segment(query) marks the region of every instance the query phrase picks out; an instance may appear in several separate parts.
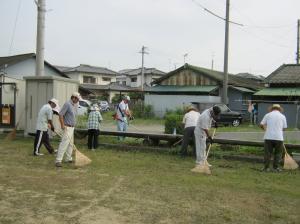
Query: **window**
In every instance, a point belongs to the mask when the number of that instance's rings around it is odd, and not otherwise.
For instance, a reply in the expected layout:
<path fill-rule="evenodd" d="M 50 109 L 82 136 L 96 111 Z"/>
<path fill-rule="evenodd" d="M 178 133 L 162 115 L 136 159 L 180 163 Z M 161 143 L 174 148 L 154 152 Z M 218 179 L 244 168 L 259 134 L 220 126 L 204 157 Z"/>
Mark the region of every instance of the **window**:
<path fill-rule="evenodd" d="M 96 82 L 96 78 L 92 76 L 83 76 L 83 83 L 90 83 L 95 84 Z"/>
<path fill-rule="evenodd" d="M 102 80 L 105 81 L 110 82 L 111 80 L 111 78 L 107 77 L 103 77 Z"/>
<path fill-rule="evenodd" d="M 131 77 L 131 82 L 137 82 L 137 77 L 133 77 L 132 79 Z"/>
<path fill-rule="evenodd" d="M 80 99 L 79 104 L 80 106 L 85 107 L 89 107 L 88 103 L 84 102 L 86 101 L 81 101 Z"/>

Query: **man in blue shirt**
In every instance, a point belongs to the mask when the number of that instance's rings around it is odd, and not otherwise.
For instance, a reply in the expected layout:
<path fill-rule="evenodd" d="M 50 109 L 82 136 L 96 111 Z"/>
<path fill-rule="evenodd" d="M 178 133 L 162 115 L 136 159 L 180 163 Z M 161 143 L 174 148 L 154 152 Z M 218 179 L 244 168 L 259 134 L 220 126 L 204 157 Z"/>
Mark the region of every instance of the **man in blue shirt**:
<path fill-rule="evenodd" d="M 80 97 L 80 95 L 78 92 L 74 92 L 71 97 L 71 99 L 66 102 L 61 109 L 59 113 L 59 117 L 61 128 L 63 131 L 63 135 L 60 143 L 59 146 L 56 159 L 56 167 L 62 167 L 62 162 L 65 152 L 66 156 L 65 161 L 71 163 L 72 163 L 72 156 L 73 148 L 74 136 L 73 138 L 74 133 L 74 129 L 76 122 L 75 118 L 77 110 L 77 105 L 79 101 Z"/>

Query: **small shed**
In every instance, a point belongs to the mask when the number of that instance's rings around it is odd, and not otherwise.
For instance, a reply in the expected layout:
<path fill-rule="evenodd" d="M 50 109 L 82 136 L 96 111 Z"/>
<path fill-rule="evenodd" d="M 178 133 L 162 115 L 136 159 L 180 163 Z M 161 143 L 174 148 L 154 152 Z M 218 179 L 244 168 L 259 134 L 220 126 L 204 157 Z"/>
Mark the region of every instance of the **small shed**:
<path fill-rule="evenodd" d="M 263 89 L 259 91 L 254 94 L 254 101 L 258 101 L 258 117 L 259 121 L 263 118 L 264 114 L 268 112 L 268 108 L 274 103 L 279 103 L 283 108 L 287 119 L 288 127 L 300 128 L 300 65 L 296 64 L 283 64 L 277 69 L 268 76 L 265 80 L 267 88 Z"/>
<path fill-rule="evenodd" d="M 53 98 L 57 98 L 61 107 L 70 97 L 73 92 L 78 91 L 78 85 L 79 85 L 78 81 L 60 77 L 48 76 L 41 76 L 39 77 L 35 76 L 30 77 L 24 77 L 26 84 L 26 89 L 25 112 L 26 121 L 25 128 L 25 134 L 35 133 L 36 129 L 37 116 L 41 107 L 48 102 L 49 99 Z"/>

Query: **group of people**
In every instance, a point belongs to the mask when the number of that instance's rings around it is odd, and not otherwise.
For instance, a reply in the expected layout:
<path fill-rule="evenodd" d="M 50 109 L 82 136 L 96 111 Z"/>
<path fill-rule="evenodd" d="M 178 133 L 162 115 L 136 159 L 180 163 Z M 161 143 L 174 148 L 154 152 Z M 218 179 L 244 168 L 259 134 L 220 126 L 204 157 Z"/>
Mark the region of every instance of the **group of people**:
<path fill-rule="evenodd" d="M 80 99 L 80 95 L 78 92 L 74 92 L 71 96 L 70 100 L 64 103 L 63 107 L 60 110 L 58 99 L 53 98 L 47 102 L 40 110 L 38 114 L 35 139 L 34 142 L 34 147 L 33 156 L 41 156 L 44 154 L 40 153 L 40 148 L 42 144 L 44 145 L 50 154 L 56 153 L 56 158 L 55 163 L 56 167 L 62 167 L 62 160 L 65 155 L 65 162 L 69 163 L 73 163 L 72 155 L 73 149 L 74 133 L 74 129 L 76 122 L 76 117 L 78 103 Z M 61 141 L 59 145 L 58 150 L 54 150 L 50 143 L 49 138 L 48 129 L 49 129 L 56 134 L 59 134 L 61 137 Z M 53 124 L 53 114 L 57 114 L 60 126 L 62 131 L 58 133 Z"/>
<path fill-rule="evenodd" d="M 60 109 L 58 100 L 54 98 L 50 99 L 47 104 L 43 105 L 38 113 L 33 154 L 35 156 L 40 156 L 44 155 L 40 151 L 41 145 L 44 145 L 50 154 L 56 154 L 55 167 L 62 167 L 62 161 L 65 156 L 65 163 L 72 163 L 73 161 L 72 156 L 74 140 L 74 130 L 76 123 L 76 117 L 79 100 L 81 99 L 79 92 L 74 92 L 69 100 L 65 102 L 61 109 Z M 101 115 L 99 107 L 96 104 L 90 107 L 87 124 L 88 132 L 88 149 L 94 151 L 98 146 L 98 138 L 100 131 L 100 124 L 103 119 Z M 128 106 L 130 99 L 129 96 L 124 96 L 122 100 L 118 105 L 115 118 L 117 122 L 118 131 L 126 132 L 129 119 L 132 117 Z M 49 132 L 53 135 L 57 134 L 61 136 L 61 141 L 59 145 L 58 150 L 54 150 L 50 143 Z M 53 115 L 58 115 L 57 119 L 60 127 L 54 125 L 53 122 L 54 118 Z"/>
<path fill-rule="evenodd" d="M 56 153 L 56 158 L 55 163 L 56 167 L 62 167 L 62 161 L 65 155 L 65 162 L 69 163 L 73 162 L 72 156 L 74 137 L 74 130 L 76 122 L 76 117 L 78 103 L 80 99 L 80 94 L 76 92 L 71 95 L 71 99 L 64 103 L 63 107 L 59 110 L 59 104 L 57 99 L 53 98 L 40 109 L 37 120 L 36 133 L 34 143 L 34 147 L 33 156 L 41 156 L 40 148 L 43 143 L 50 154 Z M 207 143 L 212 144 L 213 138 L 209 132 L 209 130 L 212 126 L 217 127 L 217 120 L 221 110 L 217 105 L 205 110 L 201 114 L 193 107 L 189 107 L 182 121 L 184 125 L 183 139 L 180 152 L 181 156 L 186 156 L 189 143 L 191 138 L 195 141 L 193 146 L 196 156 L 196 164 L 200 166 L 207 162 L 206 153 Z M 283 145 L 283 130 L 287 128 L 286 118 L 282 113 L 282 109 L 279 104 L 275 104 L 270 108 L 270 112 L 265 115 L 260 123 L 260 127 L 265 130 L 264 141 L 264 166 L 263 171 L 270 172 L 270 164 L 271 158 L 274 149 L 273 171 L 280 171 L 279 163 L 282 157 Z M 94 151 L 98 146 L 98 139 L 100 127 L 100 123 L 103 119 L 98 106 L 93 105 L 90 109 L 87 125 L 88 131 L 88 148 Z M 117 122 L 117 129 L 121 132 L 126 132 L 128 125 L 128 121 L 132 116 L 128 104 L 130 100 L 130 96 L 124 96 L 121 102 L 118 104 L 114 118 Z M 52 147 L 49 140 L 48 130 L 60 135 L 61 141 L 57 151 Z M 53 124 L 53 114 L 58 115 L 59 124 L 62 131 L 58 133 Z M 118 138 L 121 140 L 125 137 L 119 136 Z"/>
<path fill-rule="evenodd" d="M 216 122 L 221 111 L 218 106 L 215 106 L 203 111 L 201 114 L 193 107 L 189 107 L 186 114 L 184 115 L 182 123 L 184 124 L 183 140 L 180 153 L 182 157 L 183 156 L 187 155 L 187 148 L 192 137 L 194 143 L 193 148 L 196 153 L 196 165 L 202 166 L 206 161 L 206 153 L 207 143 L 211 144 L 213 140 L 208 130 L 213 126 L 217 127 L 217 122 Z M 287 122 L 285 117 L 282 112 L 283 110 L 279 104 L 273 104 L 270 108 L 270 112 L 265 115 L 260 123 L 260 127 L 265 131 L 264 138 L 264 166 L 262 171 L 267 172 L 271 172 L 270 164 L 272 155 L 274 150 L 273 171 L 277 172 L 281 172 L 280 163 L 282 158 L 282 154 L 284 145 L 283 141 L 284 139 L 283 132 L 287 127 Z"/>

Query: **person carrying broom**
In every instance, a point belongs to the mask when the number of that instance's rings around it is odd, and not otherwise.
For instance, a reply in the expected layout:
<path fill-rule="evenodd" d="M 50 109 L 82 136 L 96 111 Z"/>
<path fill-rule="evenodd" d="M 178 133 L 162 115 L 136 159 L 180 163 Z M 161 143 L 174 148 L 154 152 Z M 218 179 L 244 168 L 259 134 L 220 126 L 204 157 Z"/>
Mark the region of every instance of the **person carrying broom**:
<path fill-rule="evenodd" d="M 53 109 L 57 107 L 58 107 L 58 100 L 54 98 L 52 98 L 52 99 L 48 101 L 48 103 L 43 106 L 42 107 L 39 112 L 37 120 L 36 132 L 34 144 L 34 148 L 33 155 L 36 156 L 41 156 L 45 154 L 40 153 L 40 148 L 43 143 L 44 145 L 50 154 L 54 154 L 54 150 L 49 141 L 48 128 L 49 128 L 53 131 L 54 131 L 54 127 L 52 121 L 53 113 Z"/>
<path fill-rule="evenodd" d="M 209 129 L 211 128 L 212 122 L 214 120 L 216 120 L 219 115 L 221 111 L 219 107 L 218 106 L 214 106 L 211 108 L 207 109 L 199 116 L 196 127 L 194 133 L 195 137 L 196 153 L 196 167 L 204 165 L 205 162 L 207 158 L 206 157 L 206 141 L 208 141 L 211 145 L 212 141 L 212 138 L 209 133 Z"/>
<path fill-rule="evenodd" d="M 57 153 L 55 165 L 57 167 L 62 167 L 62 162 L 65 152 L 66 156 L 65 160 L 68 164 L 73 162 L 72 158 L 72 154 L 74 145 L 73 143 L 74 139 L 73 134 L 74 136 L 74 129 L 76 121 L 75 118 L 77 107 L 77 105 L 80 99 L 80 95 L 78 92 L 74 92 L 71 97 L 71 99 L 66 102 L 61 109 L 59 113 L 59 119 L 61 127 L 63 131 L 63 132 Z"/>
<path fill-rule="evenodd" d="M 272 154 L 274 148 L 274 153 L 273 168 L 275 172 L 280 172 L 282 168 L 279 168 L 279 162 L 282 157 L 283 145 L 283 130 L 287 129 L 287 124 L 286 117 L 282 113 L 283 110 L 279 104 L 273 104 L 271 108 L 271 112 L 267 113 L 263 118 L 259 126 L 265 131 L 264 140 L 264 166 L 262 170 L 264 172 L 270 172 L 270 162 Z"/>

